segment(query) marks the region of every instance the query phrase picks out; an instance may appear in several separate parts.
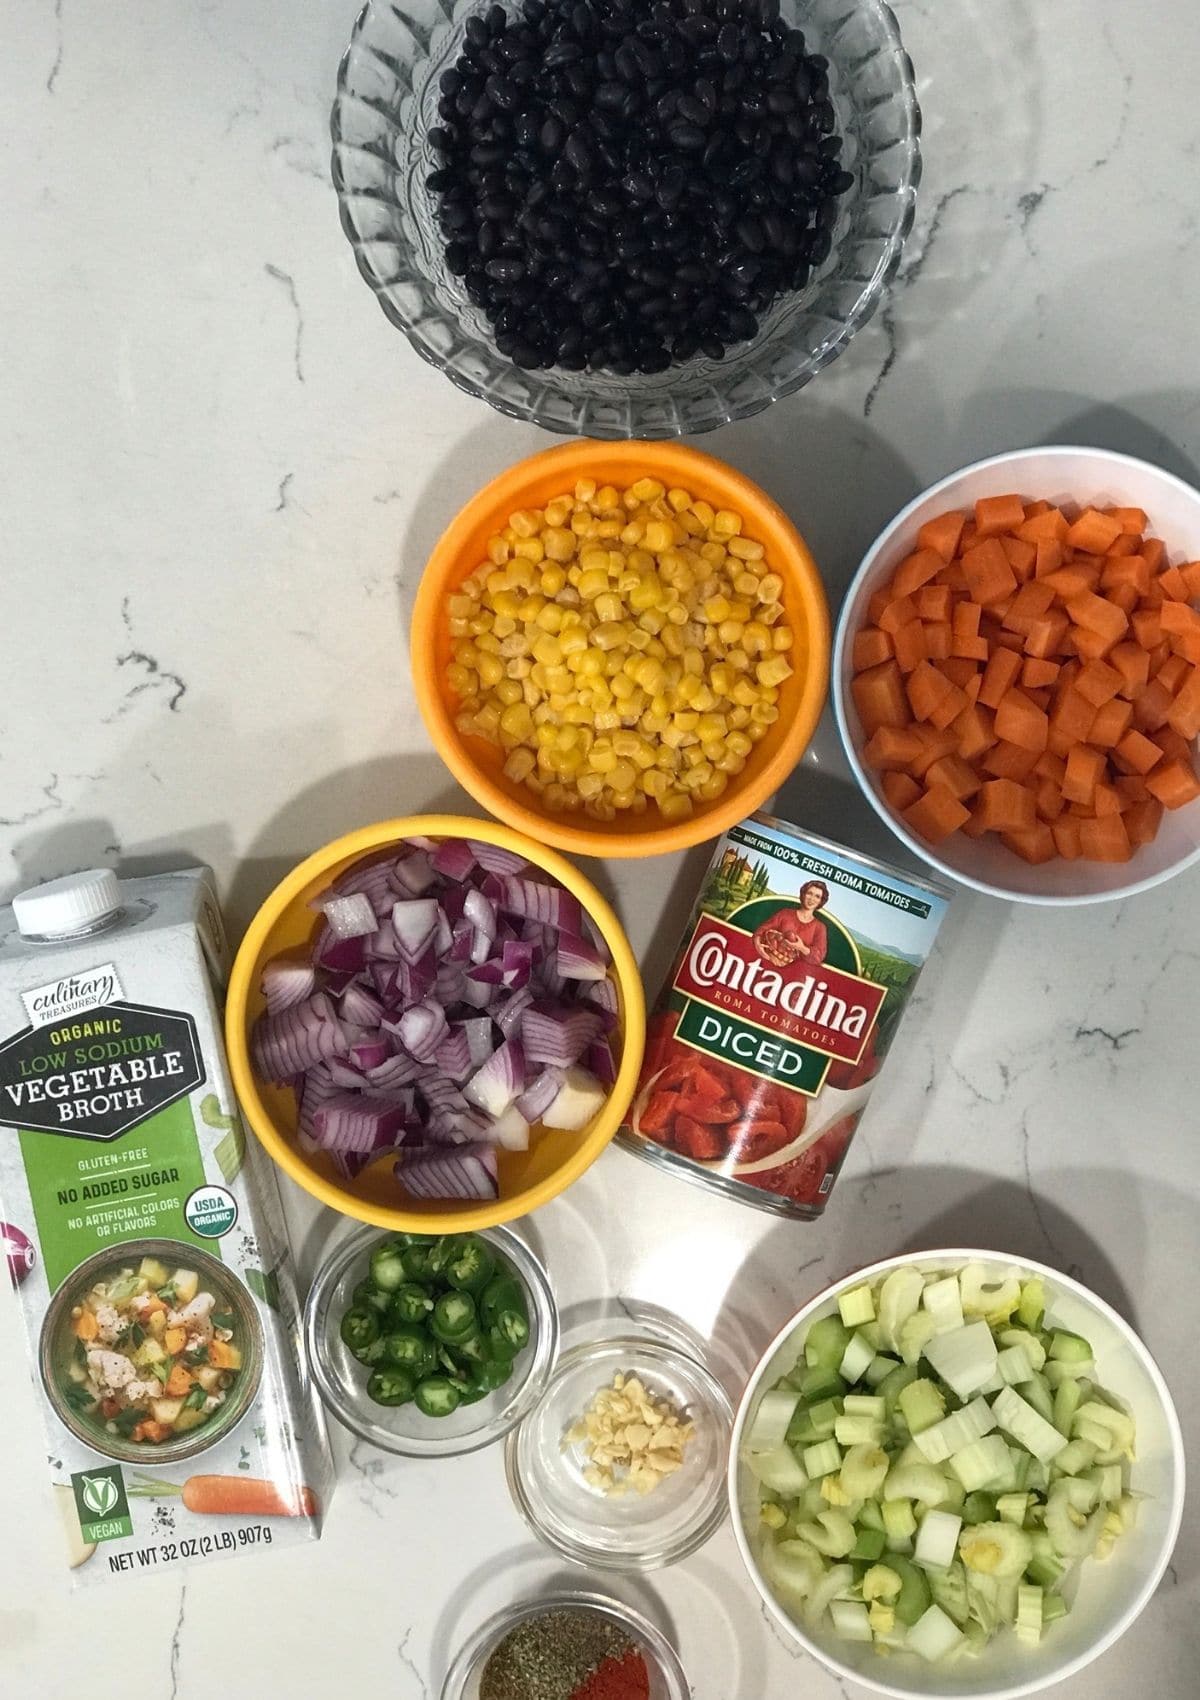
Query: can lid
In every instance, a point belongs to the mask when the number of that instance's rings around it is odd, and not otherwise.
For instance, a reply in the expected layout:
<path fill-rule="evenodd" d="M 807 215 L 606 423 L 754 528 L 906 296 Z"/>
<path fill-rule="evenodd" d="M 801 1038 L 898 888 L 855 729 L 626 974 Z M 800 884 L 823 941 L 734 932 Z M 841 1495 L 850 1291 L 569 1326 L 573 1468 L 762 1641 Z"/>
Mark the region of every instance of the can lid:
<path fill-rule="evenodd" d="M 120 883 L 112 869 L 94 868 L 52 880 L 17 894 L 11 902 L 20 934 L 37 937 L 65 937 L 85 931 L 94 923 L 117 913 L 122 906 Z"/>

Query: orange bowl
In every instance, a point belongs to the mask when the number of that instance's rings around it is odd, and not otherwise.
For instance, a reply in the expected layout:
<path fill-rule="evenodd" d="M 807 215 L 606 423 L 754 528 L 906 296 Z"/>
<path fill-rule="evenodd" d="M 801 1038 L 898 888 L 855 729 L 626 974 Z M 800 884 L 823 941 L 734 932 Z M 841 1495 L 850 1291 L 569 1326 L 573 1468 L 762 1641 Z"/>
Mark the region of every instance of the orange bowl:
<path fill-rule="evenodd" d="M 253 918 L 236 955 L 227 992 L 225 1019 L 226 1046 L 236 1097 L 253 1132 L 279 1166 L 312 1197 L 350 1217 L 392 1231 L 466 1232 L 489 1228 L 522 1215 L 549 1201 L 580 1175 L 610 1142 L 628 1106 L 641 1066 L 645 1024 L 644 994 L 634 955 L 614 911 L 588 879 L 562 857 L 495 823 L 454 816 L 428 815 L 386 821 L 347 834 L 309 856 L 276 887 Z M 250 1030 L 265 1005 L 260 985 L 264 965 L 278 954 L 311 944 L 319 921 L 311 903 L 349 866 L 417 834 L 432 838 L 469 837 L 515 851 L 572 893 L 598 928 L 610 952 L 619 1008 L 613 1048 L 619 1045 L 618 1072 L 607 1101 L 589 1125 L 579 1133 L 539 1130 L 526 1153 L 500 1152 L 500 1198 L 474 1203 L 409 1199 L 395 1180 L 391 1156 L 375 1161 L 350 1182 L 341 1178 L 326 1153 L 302 1151 L 296 1140 L 297 1104 L 292 1091 L 259 1081 L 250 1062 Z"/>
<path fill-rule="evenodd" d="M 433 743 L 459 782 L 487 811 L 539 841 L 582 854 L 604 857 L 635 857 L 681 850 L 715 837 L 762 805 L 782 784 L 799 760 L 817 724 L 827 693 L 830 647 L 829 614 L 820 575 L 806 544 L 782 510 L 750 479 L 715 457 L 676 443 L 584 441 L 556 447 L 518 463 L 483 488 L 454 519 L 431 554 L 417 595 L 411 627 L 412 669 L 417 700 Z M 784 580 L 782 600 L 795 637 L 793 674 L 779 687 L 779 716 L 719 799 L 699 805 L 688 820 L 666 823 L 653 805 L 639 816 L 627 811 L 608 823 L 580 813 L 557 814 L 543 808 L 538 797 L 503 774 L 503 751 L 481 738 L 462 734 L 455 725 L 456 702 L 445 677 L 452 650 L 445 605 L 447 598 L 486 557 L 486 544 L 518 508 L 540 508 L 584 477 L 625 488 L 646 475 L 742 515 L 746 535 L 764 543 L 768 563 Z"/>

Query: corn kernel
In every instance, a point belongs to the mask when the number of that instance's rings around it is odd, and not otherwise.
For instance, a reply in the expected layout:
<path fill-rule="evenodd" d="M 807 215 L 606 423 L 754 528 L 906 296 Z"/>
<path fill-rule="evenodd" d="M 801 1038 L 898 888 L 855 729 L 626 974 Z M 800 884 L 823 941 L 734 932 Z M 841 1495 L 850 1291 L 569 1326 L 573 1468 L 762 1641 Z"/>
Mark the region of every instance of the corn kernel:
<path fill-rule="evenodd" d="M 765 603 L 777 602 L 783 589 L 783 581 L 780 575 L 773 573 L 767 573 L 759 580 L 757 591 L 759 601 Z"/>
<path fill-rule="evenodd" d="M 664 520 L 650 522 L 646 527 L 643 540 L 646 548 L 654 553 L 659 554 L 671 548 L 675 541 L 675 534 L 673 526 Z"/>
<path fill-rule="evenodd" d="M 775 687 L 791 676 L 793 669 L 786 657 L 780 654 L 758 664 L 755 670 L 756 677 L 763 686 Z"/>
<path fill-rule="evenodd" d="M 710 527 L 719 538 L 732 538 L 738 536 L 742 529 L 742 521 L 741 516 L 730 510 L 719 510 L 715 514 Z"/>

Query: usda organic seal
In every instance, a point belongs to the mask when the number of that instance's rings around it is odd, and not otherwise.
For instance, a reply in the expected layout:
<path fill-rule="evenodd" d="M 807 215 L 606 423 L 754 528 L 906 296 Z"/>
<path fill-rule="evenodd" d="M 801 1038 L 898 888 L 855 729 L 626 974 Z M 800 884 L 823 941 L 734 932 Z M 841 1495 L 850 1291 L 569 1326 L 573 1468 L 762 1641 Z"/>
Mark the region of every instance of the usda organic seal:
<path fill-rule="evenodd" d="M 184 1212 L 188 1226 L 198 1235 L 205 1238 L 218 1238 L 229 1232 L 237 1222 L 238 1206 L 232 1194 L 222 1186 L 208 1185 L 194 1190 L 186 1201 Z"/>

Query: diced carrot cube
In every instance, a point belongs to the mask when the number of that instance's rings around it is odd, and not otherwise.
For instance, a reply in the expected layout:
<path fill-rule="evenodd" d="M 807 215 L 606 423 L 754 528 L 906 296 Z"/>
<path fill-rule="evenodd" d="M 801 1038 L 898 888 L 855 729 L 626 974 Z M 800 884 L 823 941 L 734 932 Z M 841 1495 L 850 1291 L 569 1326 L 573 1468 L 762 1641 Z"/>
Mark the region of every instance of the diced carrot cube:
<path fill-rule="evenodd" d="M 972 761 L 985 753 L 996 741 L 992 723 L 992 715 L 988 709 L 973 702 L 963 709 L 950 728 L 956 735 L 958 752 L 965 760 Z"/>
<path fill-rule="evenodd" d="M 1139 539 L 1130 534 L 1122 533 L 1106 551 L 1106 560 L 1113 560 L 1137 556 Z"/>
<path fill-rule="evenodd" d="M 1003 548 L 995 537 L 990 537 L 963 554 L 962 563 L 969 593 L 973 600 L 984 606 L 997 603 L 1016 590 L 1017 581 Z"/>
<path fill-rule="evenodd" d="M 1004 695 L 1014 684 L 1021 670 L 1022 660 L 1020 655 L 1008 649 L 996 649 L 992 654 L 985 668 L 978 701 L 993 710 L 997 708 Z"/>
<path fill-rule="evenodd" d="M 952 656 L 938 662 L 939 669 L 956 685 L 961 689 L 966 690 L 972 679 L 979 677 L 979 667 L 974 659 Z"/>
<path fill-rule="evenodd" d="M 1167 720 L 1171 728 L 1181 736 L 1190 740 L 1200 735 L 1200 669 L 1191 668 L 1187 677 L 1173 698 L 1167 713 Z M 1154 684 L 1164 684 L 1161 672 Z"/>
<path fill-rule="evenodd" d="M 1037 555 L 1037 545 L 1007 534 L 999 539 L 1019 584 L 1023 583 L 1034 575 Z"/>
<path fill-rule="evenodd" d="M 1078 859 L 1081 853 L 1079 822 L 1077 818 L 1065 815 L 1058 818 L 1051 826 L 1051 832 L 1058 855 L 1067 860 Z"/>
<path fill-rule="evenodd" d="M 937 553 L 944 563 L 951 562 L 958 550 L 966 517 L 963 512 L 947 511 L 926 522 L 919 528 L 917 536 L 918 545 L 921 550 L 931 550 Z"/>
<path fill-rule="evenodd" d="M 996 777 L 1022 782 L 1028 779 L 1037 761 L 1039 752 L 1022 747 L 1009 741 L 996 742 L 986 753 L 981 764 L 985 771 Z"/>
<path fill-rule="evenodd" d="M 1093 793 L 1092 804 L 1094 812 L 1097 817 L 1114 814 L 1120 814 L 1122 810 L 1122 800 L 1119 793 L 1110 785 L 1105 782 L 1097 783 Z"/>
<path fill-rule="evenodd" d="M 1139 597 L 1145 595 L 1151 583 L 1148 564 L 1143 556 L 1135 554 L 1121 559 L 1110 557 L 1101 575 L 1100 585 L 1103 590 L 1109 591 L 1119 586 L 1132 586 Z"/>
<path fill-rule="evenodd" d="M 1054 591 L 1043 581 L 1031 580 L 1021 586 L 1002 617 L 1003 627 L 1026 636 L 1035 624 L 1048 613 L 1055 600 Z"/>
<path fill-rule="evenodd" d="M 1143 607 L 1135 611 L 1131 616 L 1131 622 L 1137 643 L 1145 650 L 1153 648 L 1161 639 L 1161 624 L 1160 611 L 1156 609 L 1148 609 Z"/>
<path fill-rule="evenodd" d="M 1148 560 L 1152 574 L 1159 572 L 1165 560 L 1165 546 L 1162 540 L 1158 538 L 1145 538 L 1141 546 L 1141 552 Z"/>
<path fill-rule="evenodd" d="M 948 620 L 926 622 L 925 627 L 925 642 L 929 659 L 940 662 L 945 660 L 952 654 L 952 628 Z"/>
<path fill-rule="evenodd" d="M 948 729 L 952 722 L 967 705 L 969 700 L 962 688 L 947 678 L 947 691 L 934 706 L 928 718 L 931 725 L 940 730 Z"/>
<path fill-rule="evenodd" d="M 1050 822 L 1056 819 L 1063 811 L 1065 804 L 1060 786 L 1048 779 L 1041 779 L 1037 784 L 1035 790 L 1035 799 L 1036 811 L 1039 819 Z"/>
<path fill-rule="evenodd" d="M 1125 773 L 1117 776 L 1112 782 L 1114 788 L 1122 800 L 1122 809 L 1126 810 L 1131 803 L 1145 801 L 1150 795 L 1142 775 Z"/>
<path fill-rule="evenodd" d="M 1030 509 L 1025 520 L 1017 529 L 1017 535 L 1024 540 L 1033 542 L 1050 541 L 1061 544 L 1066 537 L 1069 527 L 1068 519 L 1060 510 L 1050 507 L 1036 514 Z"/>
<path fill-rule="evenodd" d="M 1101 660 L 1090 660 L 1083 666 L 1075 683 L 1075 689 L 1091 703 L 1098 708 L 1118 694 L 1123 681 L 1123 675 L 1114 667 Z"/>
<path fill-rule="evenodd" d="M 1108 601 L 1123 612 L 1128 618 L 1139 604 L 1139 593 L 1135 585 L 1131 584 L 1122 585 L 1118 584 L 1109 589 L 1104 593 Z"/>
<path fill-rule="evenodd" d="M 1166 601 L 1160 612 L 1160 621 L 1162 632 L 1171 634 L 1200 629 L 1200 615 L 1184 601 Z"/>
<path fill-rule="evenodd" d="M 868 621 L 871 626 L 877 626 L 880 618 L 891 602 L 892 598 L 890 587 L 884 586 L 872 593 L 868 602 Z"/>
<path fill-rule="evenodd" d="M 1095 581 L 1092 574 L 1074 566 L 1066 566 L 1047 574 L 1037 581 L 1050 586 L 1059 600 L 1065 602 L 1071 598 L 1089 593 L 1094 587 Z"/>
<path fill-rule="evenodd" d="M 1022 665 L 1020 679 L 1021 685 L 1026 688 L 1039 688 L 1045 686 L 1052 686 L 1057 680 L 1060 669 L 1059 663 L 1043 659 L 1028 657 Z"/>
<path fill-rule="evenodd" d="M 1173 654 L 1184 659 L 1192 665 L 1200 665 L 1200 631 L 1194 631 L 1175 635 L 1171 639 Z"/>
<path fill-rule="evenodd" d="M 893 769 L 885 771 L 881 776 L 880 786 L 886 799 L 892 808 L 898 813 L 902 812 L 921 795 L 921 787 L 911 774 Z"/>
<path fill-rule="evenodd" d="M 1200 560 L 1180 565 L 1179 570 L 1188 588 L 1189 600 L 1193 601 L 1200 600 Z"/>
<path fill-rule="evenodd" d="M 1104 598 L 1090 592 L 1068 599 L 1066 606 L 1072 621 L 1106 640 L 1109 647 L 1119 641 L 1128 628 L 1128 620 L 1125 614 Z"/>
<path fill-rule="evenodd" d="M 978 604 L 968 601 L 961 601 L 954 604 L 951 617 L 952 629 L 956 636 L 973 637 L 979 635 L 982 610 Z"/>
<path fill-rule="evenodd" d="M 1148 681 L 1149 673 L 1149 657 L 1139 642 L 1122 642 L 1114 647 L 1109 656 L 1109 661 L 1122 675 L 1121 694 L 1129 696 Z"/>
<path fill-rule="evenodd" d="M 1096 712 L 1094 706 L 1086 700 L 1072 684 L 1060 695 L 1051 712 L 1050 719 L 1054 729 L 1072 740 L 1086 740 L 1090 734 Z"/>
<path fill-rule="evenodd" d="M 927 781 L 930 786 L 939 785 L 945 786 L 957 799 L 964 800 L 976 795 L 982 783 L 975 769 L 959 755 L 949 755 L 940 758 L 930 766 L 927 772 Z"/>
<path fill-rule="evenodd" d="M 1061 788 L 1062 780 L 1065 773 L 1065 760 L 1047 749 L 1039 758 L 1033 770 L 1038 777 L 1048 779 Z"/>
<path fill-rule="evenodd" d="M 938 577 L 938 582 L 945 585 L 957 594 L 965 592 L 967 586 L 965 574 L 960 560 L 956 559 L 942 569 Z"/>
<path fill-rule="evenodd" d="M 1027 787 L 1008 778 L 998 778 L 985 783 L 980 790 L 978 809 L 983 818 L 987 830 L 1006 832 L 1031 830 L 1036 822 L 1035 795 Z"/>
<path fill-rule="evenodd" d="M 963 687 L 970 704 L 977 703 L 979 691 L 982 681 L 982 672 L 977 668 Z"/>
<path fill-rule="evenodd" d="M 917 835 L 933 844 L 940 843 L 963 825 L 970 817 L 970 812 L 946 786 L 936 784 L 929 787 L 919 799 L 903 811 L 902 817 Z"/>
<path fill-rule="evenodd" d="M 1024 641 L 1021 634 L 1001 628 L 995 632 L 990 639 L 992 649 L 1005 649 L 1021 655 L 1024 650 Z"/>
<path fill-rule="evenodd" d="M 1180 809 L 1200 796 L 1200 782 L 1191 762 L 1164 762 L 1162 767 L 1156 767 L 1152 773 L 1146 775 L 1146 789 L 1152 797 L 1157 797 L 1165 809 Z"/>
<path fill-rule="evenodd" d="M 1087 858 L 1105 862 L 1123 862 L 1129 860 L 1132 850 L 1122 815 L 1118 813 L 1094 819 L 1080 819 L 1080 842 L 1082 855 Z"/>
<path fill-rule="evenodd" d="M 1151 679 L 1149 683 L 1137 691 L 1132 699 L 1134 710 L 1133 720 L 1138 729 L 1152 733 L 1166 723 L 1173 704 L 1171 693 L 1156 679 Z"/>
<path fill-rule="evenodd" d="M 1025 639 L 1024 648 L 1026 654 L 1038 658 L 1046 658 L 1060 652 L 1068 631 L 1070 623 L 1066 614 L 1057 608 L 1034 623 Z"/>
<path fill-rule="evenodd" d="M 860 672 L 886 662 L 894 653 L 894 644 L 891 635 L 875 627 L 865 627 L 855 634 L 852 649 L 852 664 L 855 672 Z"/>
<path fill-rule="evenodd" d="M 921 721 L 929 720 L 934 709 L 950 689 L 950 683 L 943 674 L 927 660 L 922 660 L 909 675 L 904 686 L 913 717 Z"/>
<path fill-rule="evenodd" d="M 1104 511 L 1120 524 L 1122 533 L 1139 537 L 1145 530 L 1148 523 L 1148 517 L 1145 511 L 1139 507 L 1115 506 Z"/>
<path fill-rule="evenodd" d="M 1153 841 L 1159 830 L 1164 812 L 1163 804 L 1156 798 L 1148 797 L 1143 800 L 1133 803 L 1124 810 L 1123 817 L 1131 845 L 1135 848 Z"/>
<path fill-rule="evenodd" d="M 927 724 L 921 724 L 916 729 L 921 736 L 923 745 L 921 753 L 910 763 L 910 770 L 915 778 L 923 780 L 931 766 L 944 756 L 955 753 L 957 746 L 956 736 L 948 729 L 939 729 Z"/>
<path fill-rule="evenodd" d="M 1035 577 L 1040 579 L 1062 568 L 1064 559 L 1062 545 L 1055 539 L 1039 539 L 1036 544 Z"/>
<path fill-rule="evenodd" d="M 1040 864 L 1052 860 L 1055 855 L 1055 843 L 1048 825 L 1040 821 L 1031 828 L 1021 831 L 1009 831 L 1001 834 L 1002 841 L 1008 848 L 1031 864 Z"/>
<path fill-rule="evenodd" d="M 1178 567 L 1170 566 L 1158 574 L 1157 583 L 1167 599 L 1185 603 L 1189 600 L 1189 587 L 1186 579 Z"/>
<path fill-rule="evenodd" d="M 1052 701 L 1052 690 L 1048 685 L 1039 687 L 1023 687 L 1026 696 L 1040 709 L 1044 711 L 1048 709 Z"/>
<path fill-rule="evenodd" d="M 1025 510 L 1027 519 L 1052 512 L 1051 505 L 1046 499 L 1037 499 L 1026 504 Z"/>
<path fill-rule="evenodd" d="M 933 579 L 945 564 L 944 558 L 934 550 L 920 549 L 903 560 L 897 569 L 893 581 L 895 591 L 898 596 L 910 596 Z"/>
<path fill-rule="evenodd" d="M 1046 747 L 1049 729 L 1048 715 L 1026 693 L 1014 686 L 1001 699 L 996 709 L 995 729 L 999 738 L 1040 754 Z"/>
<path fill-rule="evenodd" d="M 1082 626 L 1075 625 L 1070 627 L 1067 635 L 1066 646 L 1083 659 L 1101 659 L 1106 656 L 1112 646 L 1110 640 L 1099 633 Z"/>
<path fill-rule="evenodd" d="M 974 507 L 976 534 L 980 540 L 998 536 L 1000 533 L 1013 531 L 1025 522 L 1025 506 L 1017 495 L 1002 495 L 978 499 Z"/>
<path fill-rule="evenodd" d="M 880 725 L 862 749 L 863 758 L 869 766 L 875 769 L 890 768 L 906 768 L 923 750 L 923 742 L 915 726 L 898 727 L 893 725 Z"/>
<path fill-rule="evenodd" d="M 1062 790 L 1064 796 L 1068 801 L 1088 804 L 1092 802 L 1096 786 L 1102 779 L 1105 767 L 1105 758 L 1102 751 L 1080 744 L 1074 747 L 1068 757 Z"/>
<path fill-rule="evenodd" d="M 1113 698 L 1097 709 L 1088 737 L 1088 742 L 1104 749 L 1114 748 L 1130 728 L 1133 715 L 1133 705 L 1129 700 Z"/>
<path fill-rule="evenodd" d="M 954 635 L 951 646 L 951 656 L 972 661 L 987 662 L 990 652 L 987 640 L 981 636 Z"/>
<path fill-rule="evenodd" d="M 1180 690 L 1192 671 L 1190 664 L 1182 657 L 1177 654 L 1171 654 L 1157 669 L 1154 676 L 1173 696 Z"/>
<path fill-rule="evenodd" d="M 1145 775 L 1162 759 L 1162 752 L 1158 745 L 1136 729 L 1129 729 L 1115 747 L 1112 760 L 1126 774 Z"/>
<path fill-rule="evenodd" d="M 1190 760 L 1192 755 L 1192 742 L 1167 725 L 1163 726 L 1147 734 L 1158 746 L 1168 760 Z"/>
<path fill-rule="evenodd" d="M 1095 509 L 1087 508 L 1070 527 L 1066 535 L 1066 542 L 1073 547 L 1092 553 L 1103 555 L 1122 533 L 1120 521 Z"/>
<path fill-rule="evenodd" d="M 947 621 L 951 619 L 953 598 L 948 586 L 940 584 L 926 584 L 918 592 L 916 598 L 917 613 L 920 619 L 930 621 Z"/>
<path fill-rule="evenodd" d="M 902 625 L 897 629 L 892 638 L 896 661 L 902 673 L 910 673 L 923 661 L 927 659 L 926 636 L 926 627 L 920 619 L 915 619 Z"/>
<path fill-rule="evenodd" d="M 889 660 L 856 675 L 851 683 L 851 691 L 864 731 L 868 737 L 882 725 L 905 726 L 912 718 L 904 687 L 904 678 L 894 660 Z"/>
<path fill-rule="evenodd" d="M 896 596 L 888 604 L 881 614 L 877 622 L 881 629 L 894 635 L 902 625 L 917 618 L 915 603 L 911 597 L 903 596 Z"/>

